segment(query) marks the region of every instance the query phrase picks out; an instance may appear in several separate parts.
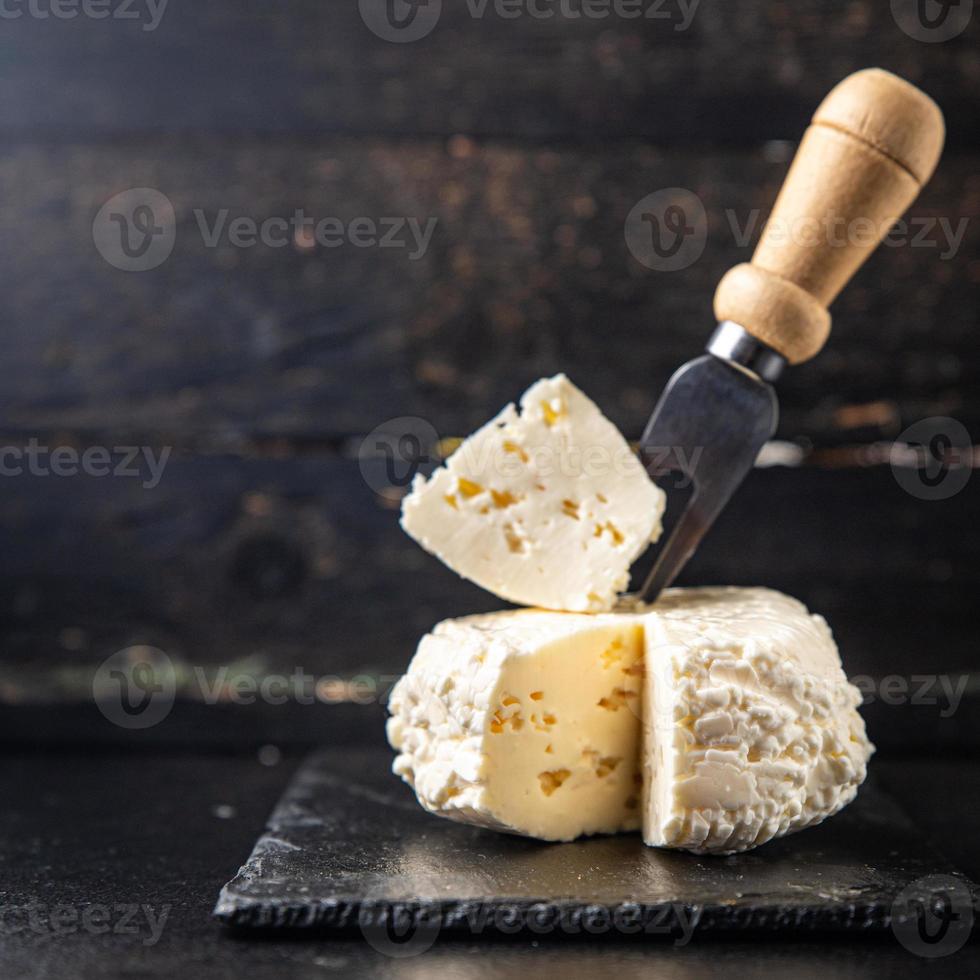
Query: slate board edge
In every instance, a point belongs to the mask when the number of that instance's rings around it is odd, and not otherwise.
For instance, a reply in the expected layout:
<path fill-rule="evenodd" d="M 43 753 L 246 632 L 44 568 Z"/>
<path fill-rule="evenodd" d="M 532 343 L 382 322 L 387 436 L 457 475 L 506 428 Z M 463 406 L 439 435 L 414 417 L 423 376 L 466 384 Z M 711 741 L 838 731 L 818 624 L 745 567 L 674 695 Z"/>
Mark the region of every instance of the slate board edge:
<path fill-rule="evenodd" d="M 235 931 L 346 935 L 358 931 L 368 939 L 374 930 L 380 935 L 397 921 L 401 936 L 405 930 L 475 936 L 552 935 L 562 938 L 578 935 L 592 939 L 673 939 L 682 934 L 681 922 L 694 923 L 695 934 L 778 934 L 788 930 L 832 934 L 886 933 L 892 927 L 893 917 L 879 906 L 856 903 L 834 909 L 778 906 L 730 907 L 722 905 L 695 905 L 628 903 L 611 906 L 523 899 L 519 900 L 494 899 L 495 912 L 486 914 L 478 902 L 356 902 L 346 901 L 297 904 L 246 899 L 225 886 L 212 914 L 221 922 Z M 626 929 L 611 924 L 625 922 Z"/>

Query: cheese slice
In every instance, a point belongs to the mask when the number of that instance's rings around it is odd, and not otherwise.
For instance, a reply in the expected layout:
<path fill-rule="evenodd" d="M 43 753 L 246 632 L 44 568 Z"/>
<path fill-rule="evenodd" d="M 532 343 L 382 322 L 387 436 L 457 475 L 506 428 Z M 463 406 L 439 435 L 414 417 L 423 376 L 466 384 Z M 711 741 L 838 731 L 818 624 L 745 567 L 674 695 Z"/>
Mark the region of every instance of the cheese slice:
<path fill-rule="evenodd" d="M 659 534 L 666 496 L 650 479 L 622 435 L 588 398 L 563 375 L 537 382 L 522 397 L 520 414 L 512 404 L 464 442 L 430 478 L 417 476 L 402 506 L 402 527 L 421 545 L 462 576 L 513 603 L 556 610 L 597 612 L 609 610 L 629 584 L 629 566 Z"/>
<path fill-rule="evenodd" d="M 857 709 L 861 694 L 846 680 L 828 626 L 793 599 L 762 589 L 668 590 L 654 607 L 626 607 L 598 616 L 530 610 L 496 613 L 444 622 L 422 641 L 408 671 L 392 691 L 387 737 L 398 753 L 393 770 L 412 785 L 422 806 L 434 813 L 481 826 L 548 840 L 570 840 L 581 835 L 641 829 L 647 844 L 720 854 L 743 850 L 822 820 L 852 800 L 864 778 L 871 747 Z"/>

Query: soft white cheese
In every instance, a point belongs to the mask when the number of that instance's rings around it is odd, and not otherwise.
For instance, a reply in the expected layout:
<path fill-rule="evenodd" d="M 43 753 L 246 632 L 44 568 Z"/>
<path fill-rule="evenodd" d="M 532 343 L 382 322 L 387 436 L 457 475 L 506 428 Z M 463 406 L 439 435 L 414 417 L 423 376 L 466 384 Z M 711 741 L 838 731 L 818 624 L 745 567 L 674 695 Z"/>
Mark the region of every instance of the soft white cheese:
<path fill-rule="evenodd" d="M 519 610 L 443 622 L 423 639 L 407 673 L 392 690 L 387 738 L 398 751 L 393 770 L 414 787 L 421 806 L 437 814 L 478 825 L 550 840 L 570 840 L 580 835 L 640 828 L 640 785 L 638 763 L 641 732 L 642 628 L 636 617 Z"/>
<path fill-rule="evenodd" d="M 628 587 L 630 565 L 660 533 L 665 496 L 649 477 L 619 431 L 580 390 L 563 375 L 535 383 L 522 397 L 520 414 L 512 404 L 464 442 L 428 480 L 419 474 L 402 506 L 402 526 L 407 533 L 456 572 L 508 601 L 546 609 L 596 612 L 611 609 L 619 593 Z"/>
<path fill-rule="evenodd" d="M 523 609 L 444 622 L 422 641 L 408 671 L 391 694 L 388 738 L 398 753 L 393 769 L 414 788 L 421 805 L 434 813 L 483 826 L 549 840 L 569 840 L 584 834 L 643 828 L 644 840 L 653 845 L 722 853 L 743 850 L 822 820 L 852 800 L 864 778 L 871 747 L 857 709 L 861 694 L 846 681 L 827 625 L 794 600 L 764 589 L 668 590 L 653 608 L 625 608 L 598 617 Z"/>
<path fill-rule="evenodd" d="M 819 822 L 851 802 L 864 778 L 872 748 L 857 710 L 862 694 L 846 680 L 831 632 L 822 617 L 810 615 L 800 602 L 768 589 L 727 589 L 668 590 L 645 621 L 647 667 L 644 696 L 644 838 L 647 844 L 718 853 L 742 851 Z"/>

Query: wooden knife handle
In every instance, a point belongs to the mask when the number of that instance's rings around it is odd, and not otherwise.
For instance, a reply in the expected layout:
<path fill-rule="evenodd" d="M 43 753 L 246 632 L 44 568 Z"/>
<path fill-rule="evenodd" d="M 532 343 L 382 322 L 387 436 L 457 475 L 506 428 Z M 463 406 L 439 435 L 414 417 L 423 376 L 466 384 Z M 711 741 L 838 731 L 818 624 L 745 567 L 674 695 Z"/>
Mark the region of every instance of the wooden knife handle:
<path fill-rule="evenodd" d="M 831 322 L 828 306 L 911 203 L 934 170 L 942 149 L 945 131 L 942 113 L 936 104 L 916 87 L 888 72 L 873 67 L 848 76 L 831 91 L 818 108 L 796 154 L 750 264 L 738 264 L 721 279 L 713 302 L 718 321 L 732 320 L 795 364 L 815 356 L 827 340 Z"/>

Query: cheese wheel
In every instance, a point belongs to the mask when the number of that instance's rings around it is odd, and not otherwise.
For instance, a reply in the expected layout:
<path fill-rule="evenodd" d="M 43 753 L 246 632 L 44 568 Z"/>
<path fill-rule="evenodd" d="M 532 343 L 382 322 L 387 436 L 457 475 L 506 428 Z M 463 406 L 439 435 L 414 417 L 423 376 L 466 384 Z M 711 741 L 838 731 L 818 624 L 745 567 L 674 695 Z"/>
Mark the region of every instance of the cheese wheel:
<path fill-rule="evenodd" d="M 847 682 L 827 623 L 793 599 L 766 589 L 672 589 L 652 607 L 623 607 L 603 615 L 562 614 L 538 610 L 501 612 L 444 622 L 423 639 L 408 671 L 392 691 L 387 737 L 397 752 L 393 770 L 414 788 L 420 804 L 435 814 L 481 826 L 548 840 L 570 840 L 582 835 L 641 829 L 647 844 L 712 854 L 741 851 L 823 820 L 854 799 L 872 750 L 857 710 L 861 694 Z"/>

